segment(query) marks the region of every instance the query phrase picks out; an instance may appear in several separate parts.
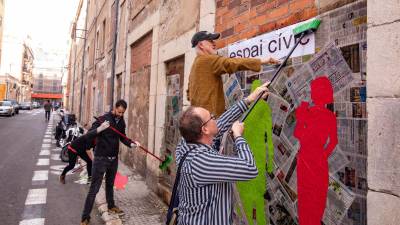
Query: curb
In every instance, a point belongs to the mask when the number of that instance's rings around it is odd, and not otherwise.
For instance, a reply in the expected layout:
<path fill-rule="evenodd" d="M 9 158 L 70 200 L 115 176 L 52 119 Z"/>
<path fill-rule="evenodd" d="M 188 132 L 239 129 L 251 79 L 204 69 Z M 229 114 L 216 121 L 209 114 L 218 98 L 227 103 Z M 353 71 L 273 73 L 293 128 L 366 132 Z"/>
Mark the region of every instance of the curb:
<path fill-rule="evenodd" d="M 108 213 L 108 209 L 105 196 L 105 190 L 103 186 L 103 184 L 100 188 L 98 193 L 95 199 L 95 204 L 100 214 L 102 219 L 105 223 L 107 225 L 122 225 L 122 221 L 118 215 Z"/>

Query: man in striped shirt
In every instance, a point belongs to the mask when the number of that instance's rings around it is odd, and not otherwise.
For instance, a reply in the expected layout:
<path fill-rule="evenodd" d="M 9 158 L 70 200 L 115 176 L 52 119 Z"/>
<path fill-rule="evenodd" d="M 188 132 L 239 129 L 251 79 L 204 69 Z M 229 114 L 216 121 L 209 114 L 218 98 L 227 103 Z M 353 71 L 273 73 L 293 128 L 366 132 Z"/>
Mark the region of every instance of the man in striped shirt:
<path fill-rule="evenodd" d="M 255 178 L 258 173 L 253 156 L 248 145 L 242 135 L 244 128 L 244 124 L 237 121 L 242 114 L 247 110 L 249 105 L 254 101 L 261 92 L 265 91 L 264 98 L 268 95 L 267 83 L 258 88 L 245 99 L 240 101 L 225 112 L 221 116 L 218 120 L 206 109 L 199 107 L 190 107 L 181 115 L 179 128 L 182 138 L 177 147 L 176 152 L 176 163 L 179 164 L 180 160 L 186 152 L 190 151 L 182 165 L 180 182 L 178 187 L 179 203 L 179 210 L 178 225 L 228 225 L 232 224 L 232 208 L 233 188 L 234 182 L 249 180 Z M 218 152 L 223 134 L 231 128 L 235 143 L 235 148 L 237 155 L 233 157 L 222 155 Z"/>

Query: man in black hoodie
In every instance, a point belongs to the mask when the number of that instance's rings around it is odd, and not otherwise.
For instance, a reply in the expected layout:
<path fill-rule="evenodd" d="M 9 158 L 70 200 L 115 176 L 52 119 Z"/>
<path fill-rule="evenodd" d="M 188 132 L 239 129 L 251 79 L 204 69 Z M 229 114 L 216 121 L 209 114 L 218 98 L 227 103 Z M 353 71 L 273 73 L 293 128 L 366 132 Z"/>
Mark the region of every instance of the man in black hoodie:
<path fill-rule="evenodd" d="M 108 206 L 108 211 L 114 213 L 121 214 L 124 212 L 115 205 L 113 195 L 113 190 L 114 180 L 117 172 L 118 164 L 119 142 L 120 141 L 127 146 L 131 148 L 139 145 L 138 142 L 126 139 L 121 136 L 111 129 L 107 129 L 96 135 L 96 146 L 94 150 L 94 159 L 92 171 L 92 179 L 89 191 L 85 203 L 84 209 L 82 215 L 81 225 L 85 225 L 89 224 L 91 211 L 97 194 L 100 188 L 104 174 L 105 174 L 105 183 L 106 199 Z M 92 124 L 91 130 L 99 127 L 103 121 L 109 121 L 110 126 L 116 129 L 120 132 L 125 135 L 125 130 L 126 126 L 123 117 L 123 115 L 127 107 L 127 103 L 123 100 L 118 100 L 115 105 L 112 111 L 102 116 Z"/>

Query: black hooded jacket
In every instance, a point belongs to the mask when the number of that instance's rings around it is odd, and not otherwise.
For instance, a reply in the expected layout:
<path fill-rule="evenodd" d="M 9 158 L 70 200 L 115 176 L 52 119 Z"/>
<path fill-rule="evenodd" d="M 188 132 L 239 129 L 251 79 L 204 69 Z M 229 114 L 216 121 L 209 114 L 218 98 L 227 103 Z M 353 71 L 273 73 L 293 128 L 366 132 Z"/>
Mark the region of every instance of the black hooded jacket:
<path fill-rule="evenodd" d="M 97 133 L 96 129 L 92 130 L 72 141 L 70 145 L 77 153 L 82 154 L 83 154 L 88 150 L 94 147 L 95 146 L 94 139 L 97 134 Z"/>
<path fill-rule="evenodd" d="M 96 135 L 96 146 L 94 150 L 94 155 L 97 156 L 110 157 L 114 157 L 118 156 L 119 150 L 119 141 L 120 141 L 130 148 L 131 141 L 128 140 L 122 137 L 110 128 L 107 129 Z M 110 112 L 108 112 L 93 123 L 90 130 L 96 129 L 106 120 L 110 122 L 110 126 L 112 126 L 125 135 L 125 131 L 126 125 L 122 116 L 117 123 L 114 115 Z"/>

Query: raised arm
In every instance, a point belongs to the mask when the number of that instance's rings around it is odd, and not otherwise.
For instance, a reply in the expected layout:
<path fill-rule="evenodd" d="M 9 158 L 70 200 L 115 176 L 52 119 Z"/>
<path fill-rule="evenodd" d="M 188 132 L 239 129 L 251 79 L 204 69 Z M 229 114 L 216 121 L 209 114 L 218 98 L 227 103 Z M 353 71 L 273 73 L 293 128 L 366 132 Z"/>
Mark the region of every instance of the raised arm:
<path fill-rule="evenodd" d="M 205 185 L 214 183 L 219 182 L 225 182 L 244 181 L 249 180 L 254 178 L 258 175 L 258 171 L 252 154 L 248 145 L 245 140 L 241 137 L 237 137 L 235 140 L 235 148 L 238 154 L 238 157 L 234 157 L 224 156 L 217 153 L 207 152 L 202 152 L 195 156 L 192 162 L 192 175 L 195 182 L 199 185 Z"/>
<path fill-rule="evenodd" d="M 268 87 L 269 82 L 267 82 L 262 85 L 261 86 L 256 88 L 248 97 L 240 101 L 239 101 L 220 116 L 220 117 L 217 121 L 218 132 L 215 138 L 214 139 L 213 148 L 215 149 L 219 149 L 219 147 L 222 137 L 225 132 L 229 130 L 233 122 L 239 119 L 242 114 L 248 109 L 248 105 L 249 105 L 257 99 L 258 95 L 259 95 L 264 92 L 263 97 L 264 98 L 269 94 L 268 90 L 267 85 Z"/>
<path fill-rule="evenodd" d="M 247 58 L 229 58 L 218 56 L 213 56 L 212 60 L 211 61 L 211 65 L 215 74 L 219 75 L 226 74 L 226 73 L 231 74 L 235 72 L 245 70 L 260 71 L 261 69 L 261 60 L 259 59 Z"/>

